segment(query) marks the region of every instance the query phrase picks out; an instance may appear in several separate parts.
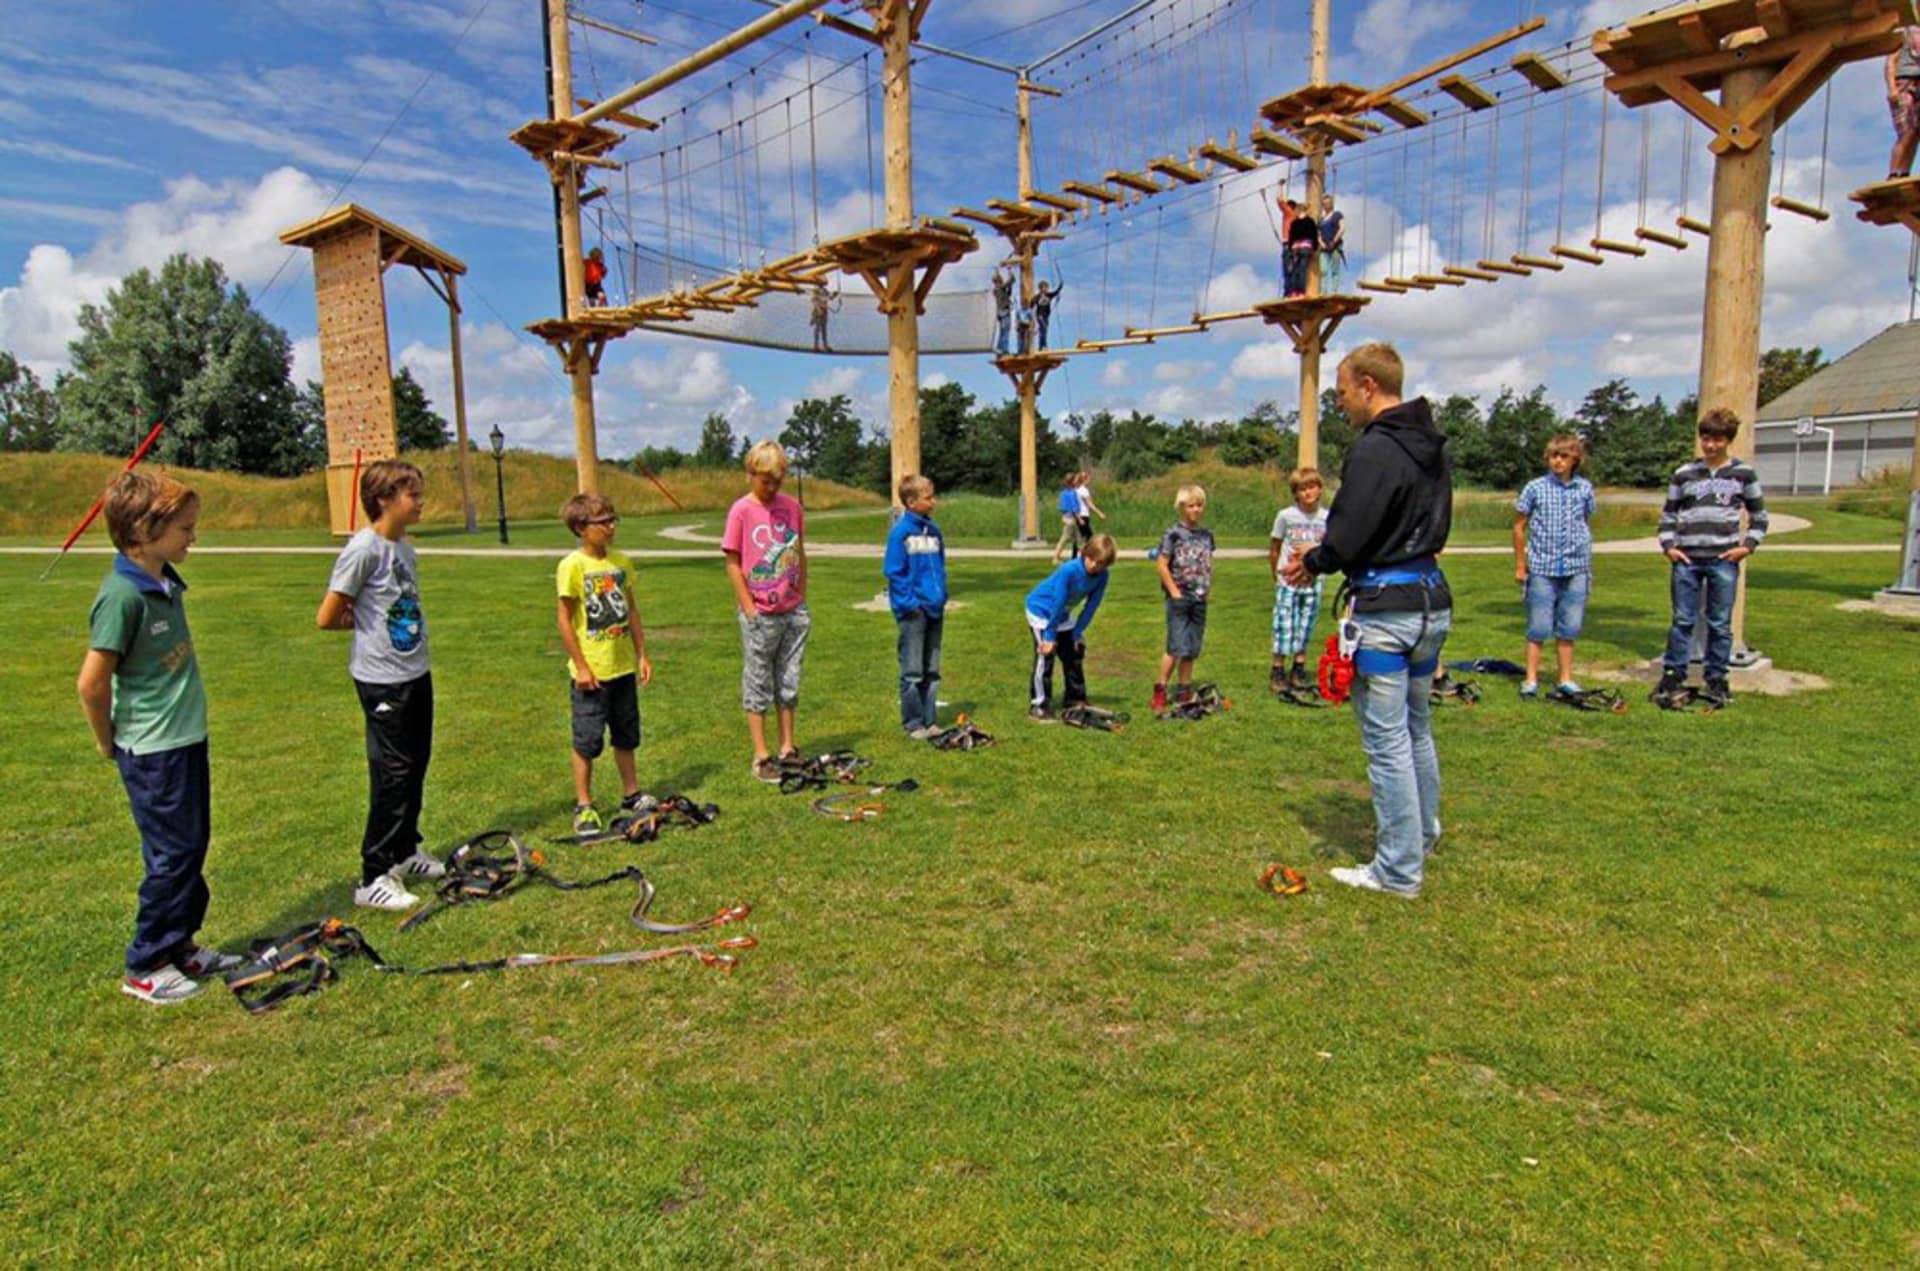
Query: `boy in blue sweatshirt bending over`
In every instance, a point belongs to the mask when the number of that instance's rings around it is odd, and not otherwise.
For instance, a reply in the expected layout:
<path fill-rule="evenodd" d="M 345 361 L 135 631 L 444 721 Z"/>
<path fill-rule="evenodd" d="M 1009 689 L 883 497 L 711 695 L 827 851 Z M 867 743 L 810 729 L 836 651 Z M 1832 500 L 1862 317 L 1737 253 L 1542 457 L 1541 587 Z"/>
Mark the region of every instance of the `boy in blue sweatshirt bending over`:
<path fill-rule="evenodd" d="M 897 491 L 904 511 L 888 535 L 883 564 L 891 610 L 898 626 L 901 725 L 916 740 L 925 740 L 938 731 L 935 723 L 944 609 L 948 598 L 943 538 L 931 515 L 936 503 L 933 483 L 923 476 L 911 475 L 902 478 Z"/>
<path fill-rule="evenodd" d="M 1051 708 L 1053 672 L 1056 655 L 1063 666 L 1065 682 L 1063 707 L 1085 704 L 1087 697 L 1083 667 L 1086 631 L 1102 601 L 1117 548 L 1111 535 L 1095 534 L 1079 556 L 1060 565 L 1025 597 L 1026 617 L 1034 639 L 1035 655 L 1031 679 L 1030 719 L 1044 724 L 1058 721 Z M 1084 601 L 1076 621 L 1071 610 Z"/>

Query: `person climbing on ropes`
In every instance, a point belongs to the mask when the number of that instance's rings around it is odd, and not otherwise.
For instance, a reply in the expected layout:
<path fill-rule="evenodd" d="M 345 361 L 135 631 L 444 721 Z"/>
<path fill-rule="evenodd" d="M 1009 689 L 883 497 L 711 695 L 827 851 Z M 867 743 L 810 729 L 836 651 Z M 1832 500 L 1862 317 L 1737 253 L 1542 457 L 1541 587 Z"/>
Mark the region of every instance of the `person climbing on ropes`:
<path fill-rule="evenodd" d="M 1886 60 L 1886 86 L 1895 139 L 1889 165 L 1888 179 L 1904 179 L 1910 175 L 1917 147 L 1920 147 L 1920 26 L 1900 27 L 1901 45 Z"/>
<path fill-rule="evenodd" d="M 1318 222 L 1303 204 L 1290 200 L 1289 204 L 1292 214 L 1287 224 L 1284 262 L 1285 284 L 1285 296 L 1289 298 L 1305 296 L 1307 292 L 1310 260 L 1320 246 L 1320 232 Z"/>
<path fill-rule="evenodd" d="M 1320 287 L 1321 294 L 1334 294 L 1340 292 L 1340 280 L 1346 261 L 1344 249 L 1344 213 L 1335 210 L 1335 198 L 1330 192 L 1322 197 L 1321 217 L 1319 221 Z"/>
<path fill-rule="evenodd" d="M 1012 333 L 1012 301 L 1013 279 L 1004 266 L 996 267 L 991 286 L 995 318 L 994 349 L 997 355 L 1004 356 L 1012 352 L 1009 343 Z"/>
<path fill-rule="evenodd" d="M 1048 330 L 1052 308 L 1065 288 L 1063 284 L 1051 285 L 1045 280 L 1039 283 L 1033 303 L 1036 343 L 1036 348 L 1043 351 L 1048 348 Z"/>
<path fill-rule="evenodd" d="M 596 246 L 589 253 L 584 263 L 584 293 L 585 301 L 589 306 L 604 307 L 607 303 L 604 282 L 608 272 L 604 260 L 602 249 Z"/>
<path fill-rule="evenodd" d="M 1402 401 L 1403 363 L 1394 347 L 1371 342 L 1354 349 L 1339 365 L 1336 390 L 1343 409 L 1360 432 L 1342 464 L 1340 493 L 1331 510 L 1322 544 L 1303 554 L 1289 554 L 1280 574 L 1289 587 L 1306 588 L 1322 573 L 1345 572 L 1352 604 L 1340 617 L 1343 634 L 1354 634 L 1352 698 L 1369 770 L 1377 828 L 1373 857 L 1365 865 L 1331 870 L 1335 882 L 1412 899 L 1421 893 L 1426 858 L 1441 836 L 1439 763 L 1431 731 L 1431 681 L 1452 620 L 1452 595 L 1436 559 L 1450 532 L 1452 488 L 1449 458 L 1425 397 Z"/>
<path fill-rule="evenodd" d="M 837 308 L 838 298 L 829 292 L 823 282 L 816 282 L 809 297 L 810 319 L 814 352 L 831 352 L 828 329 L 830 314 Z"/>

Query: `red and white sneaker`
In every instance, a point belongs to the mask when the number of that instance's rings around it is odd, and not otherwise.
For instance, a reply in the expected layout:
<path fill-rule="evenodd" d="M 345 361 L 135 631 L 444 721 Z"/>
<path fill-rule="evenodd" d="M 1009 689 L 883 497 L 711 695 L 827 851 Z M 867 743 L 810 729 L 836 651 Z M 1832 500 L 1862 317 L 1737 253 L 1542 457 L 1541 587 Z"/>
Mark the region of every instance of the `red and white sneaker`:
<path fill-rule="evenodd" d="M 172 1004 L 186 1000 L 197 994 L 202 988 L 201 983 L 189 977 L 175 966 L 167 965 L 150 971 L 126 975 L 121 984 L 121 991 L 140 1000 L 159 1005 Z"/>
<path fill-rule="evenodd" d="M 197 979 L 215 975 L 222 975 L 243 965 L 247 959 L 195 944 L 188 955 L 176 963 L 179 970 L 189 977 Z"/>

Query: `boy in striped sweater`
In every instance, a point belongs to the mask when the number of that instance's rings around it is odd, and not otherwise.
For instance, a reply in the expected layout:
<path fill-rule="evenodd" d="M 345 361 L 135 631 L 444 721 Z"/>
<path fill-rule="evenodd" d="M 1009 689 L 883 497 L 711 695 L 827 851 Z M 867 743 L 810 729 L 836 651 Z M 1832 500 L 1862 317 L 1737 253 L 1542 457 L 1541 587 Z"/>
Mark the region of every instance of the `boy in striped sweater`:
<path fill-rule="evenodd" d="M 1674 474 L 1658 526 L 1659 544 L 1672 563 L 1671 588 L 1673 616 L 1657 695 L 1667 696 L 1684 687 L 1694 630 L 1703 608 L 1709 630 L 1705 655 L 1705 700 L 1716 707 L 1731 699 L 1726 680 L 1732 649 L 1732 615 L 1740 562 L 1758 548 L 1769 527 L 1763 492 L 1753 467 L 1728 453 L 1740 426 L 1736 414 L 1723 408 L 1707 412 L 1698 423 L 1700 457 L 1681 466 Z"/>

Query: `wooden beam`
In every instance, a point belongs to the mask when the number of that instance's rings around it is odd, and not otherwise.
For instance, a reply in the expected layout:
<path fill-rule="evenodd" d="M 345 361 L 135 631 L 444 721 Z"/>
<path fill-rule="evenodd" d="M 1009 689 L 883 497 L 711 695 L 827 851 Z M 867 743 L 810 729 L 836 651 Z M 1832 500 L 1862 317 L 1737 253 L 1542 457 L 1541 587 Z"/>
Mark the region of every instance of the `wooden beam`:
<path fill-rule="evenodd" d="M 1105 173 L 1104 179 L 1111 183 L 1132 189 L 1144 194 L 1158 194 L 1166 188 L 1150 177 L 1134 172 L 1116 169 Z"/>
<path fill-rule="evenodd" d="M 1423 126 L 1431 122 L 1431 115 L 1396 97 L 1387 97 L 1371 108 L 1407 129 Z"/>
<path fill-rule="evenodd" d="M 1390 282 L 1378 282 L 1363 280 L 1357 284 L 1360 289 L 1366 291 L 1394 294 L 1405 294 L 1408 288 L 1404 286 Z"/>
<path fill-rule="evenodd" d="M 1103 351 L 1109 348 L 1149 344 L 1153 342 L 1152 337 L 1125 337 L 1091 341 L 1085 340 L 1079 341 L 1076 347 L 1090 351 Z"/>
<path fill-rule="evenodd" d="M 1414 84 L 1471 60 L 1485 53 L 1544 27 L 1547 20 L 1537 17 L 1462 49 L 1370 92 L 1357 106 L 1364 109 Z"/>
<path fill-rule="evenodd" d="M 1361 121 L 1352 118 L 1328 115 L 1314 117 L 1304 122 L 1305 130 L 1330 140 L 1347 144 L 1354 144 L 1367 139 L 1370 134 Z"/>
<path fill-rule="evenodd" d="M 1035 190 L 1026 197 L 1031 201 L 1069 214 L 1079 212 L 1085 209 L 1086 205 L 1085 201 L 1047 192 Z"/>
<path fill-rule="evenodd" d="M 1792 33 L 1792 22 L 1781 0 L 1756 0 L 1754 7 L 1756 16 L 1770 38 L 1777 39 L 1784 39 Z"/>
<path fill-rule="evenodd" d="M 1590 240 L 1590 246 L 1599 251 L 1643 258 L 1647 253 L 1647 249 L 1639 244 L 1596 237 Z"/>
<path fill-rule="evenodd" d="M 1044 220 L 1050 223 L 1059 215 L 1053 210 L 1023 201 L 1011 201 L 994 198 L 986 200 L 989 207 L 1004 213 L 1022 215 Z"/>
<path fill-rule="evenodd" d="M 1014 223 L 1008 218 L 969 207 L 959 207 L 952 210 L 953 216 L 979 222 L 997 230 L 1005 230 Z"/>
<path fill-rule="evenodd" d="M 1445 274 L 1459 278 L 1490 282 L 1499 281 L 1499 275 L 1486 270 L 1457 266 L 1447 266 L 1442 269 Z"/>
<path fill-rule="evenodd" d="M 1238 171 L 1249 171 L 1259 167 L 1257 161 L 1237 151 L 1208 142 L 1199 148 L 1199 155 L 1221 166 Z"/>
<path fill-rule="evenodd" d="M 1386 284 L 1404 289 L 1416 289 L 1430 292 L 1436 284 L 1430 281 L 1425 281 L 1421 276 L 1411 277 L 1389 277 L 1384 280 Z"/>
<path fill-rule="evenodd" d="M 1600 265 L 1604 263 L 1604 257 L 1595 252 L 1563 244 L 1556 244 L 1550 250 L 1554 255 L 1595 265 Z"/>
<path fill-rule="evenodd" d="M 1643 226 L 1636 229 L 1635 234 L 1637 238 L 1681 250 L 1688 246 L 1687 240 L 1678 235 Z"/>
<path fill-rule="evenodd" d="M 1153 159 L 1147 166 L 1150 171 L 1169 177 L 1178 182 L 1189 185 L 1203 184 L 1208 178 L 1206 174 L 1171 156 Z"/>
<path fill-rule="evenodd" d="M 1707 223 L 1685 215 L 1676 217 L 1675 225 L 1684 230 L 1705 237 L 1710 237 L 1712 232 L 1711 226 Z"/>
<path fill-rule="evenodd" d="M 1770 201 L 1770 205 L 1777 209 L 1794 213 L 1822 223 L 1830 218 L 1830 213 L 1827 209 L 1783 196 L 1775 196 Z"/>
<path fill-rule="evenodd" d="M 1535 269 L 1541 269 L 1557 272 L 1564 270 L 1564 264 L 1558 260 L 1548 257 L 1517 253 L 1510 258 L 1517 265 Z"/>
<path fill-rule="evenodd" d="M 1684 44 L 1696 55 L 1716 53 L 1718 49 L 1717 39 L 1709 32 L 1702 16 L 1697 12 L 1680 17 L 1676 25 Z"/>
<path fill-rule="evenodd" d="M 1451 75 L 1440 80 L 1437 85 L 1440 90 L 1473 111 L 1489 109 L 1498 104 L 1498 98 L 1476 83 L 1461 75 Z"/>
<path fill-rule="evenodd" d="M 1161 336 L 1202 332 L 1207 330 L 1207 324 L 1195 322 L 1189 324 L 1168 326 L 1153 328 L 1138 328 L 1128 325 L 1122 328 L 1128 338 L 1146 338 L 1150 339 Z"/>
<path fill-rule="evenodd" d="M 1125 202 L 1125 196 L 1117 193 L 1103 185 L 1098 185 L 1072 180 L 1062 182 L 1062 188 L 1070 193 L 1075 194 L 1110 205 Z"/>
<path fill-rule="evenodd" d="M 1439 285 L 1461 287 L 1466 285 L 1464 280 L 1444 274 L 1420 274 L 1414 276 L 1412 280 L 1415 284 L 1424 283 L 1430 286 Z"/>
<path fill-rule="evenodd" d="M 826 6 L 831 0 L 790 0 L 737 30 L 575 116 L 574 123 L 591 124 L 682 80 L 797 19 Z"/>
<path fill-rule="evenodd" d="M 1204 327 L 1220 323 L 1245 319 L 1258 316 L 1258 310 L 1249 308 L 1241 310 L 1216 312 L 1212 314 L 1194 313 L 1192 321 Z"/>
<path fill-rule="evenodd" d="M 1481 260 L 1476 263 L 1478 268 L 1500 274 L 1515 276 L 1530 276 L 1531 270 L 1527 267 L 1507 262 L 1488 260 Z"/>
<path fill-rule="evenodd" d="M 1276 134 L 1264 128 L 1255 127 L 1249 136 L 1255 149 L 1265 153 L 1293 159 L 1305 158 L 1307 152 L 1306 148 L 1291 138 Z"/>
<path fill-rule="evenodd" d="M 1551 64 L 1537 53 L 1529 51 L 1515 55 L 1510 64 L 1511 68 L 1523 76 L 1539 91 L 1552 92 L 1566 87 L 1570 81 L 1565 73 Z"/>
<path fill-rule="evenodd" d="M 610 121 L 631 128 L 648 131 L 656 130 L 660 127 L 659 122 L 616 110 L 607 116 Z M 575 97 L 575 107 L 584 109 L 593 107 L 595 103 L 590 99 Z M 575 21 L 581 21 L 580 15 L 573 15 Z"/>

